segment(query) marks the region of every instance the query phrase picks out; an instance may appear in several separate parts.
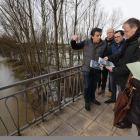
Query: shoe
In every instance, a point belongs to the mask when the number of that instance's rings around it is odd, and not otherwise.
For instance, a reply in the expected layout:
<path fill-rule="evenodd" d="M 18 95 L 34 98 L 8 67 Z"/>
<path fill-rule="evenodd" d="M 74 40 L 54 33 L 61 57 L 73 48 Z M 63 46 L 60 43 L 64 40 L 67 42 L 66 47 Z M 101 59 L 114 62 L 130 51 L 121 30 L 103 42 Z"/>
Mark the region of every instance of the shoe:
<path fill-rule="evenodd" d="M 90 101 L 94 103 L 94 104 L 101 105 L 100 101 L 99 103 L 96 99 Z"/>
<path fill-rule="evenodd" d="M 116 127 L 121 129 L 128 128 L 128 129 L 132 128 L 132 124 L 125 123 L 121 121 L 122 122 L 119 122 L 115 125 Z"/>
<path fill-rule="evenodd" d="M 117 101 L 114 101 L 111 99 L 107 100 L 106 99 L 105 103 L 113 103 Z"/>
<path fill-rule="evenodd" d="M 100 90 L 96 93 L 101 94 L 105 92 L 105 90 L 100 89 L 102 90 Z"/>
<path fill-rule="evenodd" d="M 112 94 L 112 92 L 109 92 L 108 95 L 110 98 Z"/>
<path fill-rule="evenodd" d="M 90 111 L 90 104 L 89 103 L 85 103 L 85 109 L 88 111 Z"/>

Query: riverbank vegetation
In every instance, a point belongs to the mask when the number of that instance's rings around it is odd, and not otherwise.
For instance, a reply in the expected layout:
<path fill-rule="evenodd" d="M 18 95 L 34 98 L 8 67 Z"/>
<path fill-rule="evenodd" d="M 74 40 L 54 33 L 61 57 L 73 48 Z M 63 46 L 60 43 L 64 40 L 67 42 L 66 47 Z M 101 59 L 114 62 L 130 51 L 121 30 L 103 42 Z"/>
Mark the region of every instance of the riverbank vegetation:
<path fill-rule="evenodd" d="M 0 36 L 0 52 L 4 56 L 11 58 L 9 62 L 14 68 L 15 76 L 22 80 L 38 76 L 52 72 L 57 71 L 82 64 L 82 50 L 73 51 L 70 45 L 70 42 L 73 35 L 79 33 L 79 42 L 86 39 L 90 39 L 90 32 L 93 27 L 98 27 L 104 30 L 106 26 L 110 28 L 117 29 L 123 22 L 121 9 L 114 9 L 109 17 L 107 12 L 100 4 L 100 0 L 77 0 L 73 1 L 69 0 L 0 0 L 0 25 L 1 29 Z M 45 86 L 42 86 L 45 97 L 47 93 Z M 44 80 L 39 80 L 39 84 L 46 82 Z M 59 81 L 56 86 L 59 90 Z M 35 86 L 35 83 L 30 84 Z M 55 77 L 59 78 L 59 75 Z"/>
<path fill-rule="evenodd" d="M 30 78 L 26 71 L 26 70 L 25 66 L 20 62 L 22 61 L 17 60 L 9 59 L 5 62 L 7 62 L 7 64 L 11 65 L 13 69 L 12 70 L 14 73 L 14 77 L 20 79 L 21 82 L 21 80 L 25 80 L 29 78 Z"/>
<path fill-rule="evenodd" d="M 74 66 L 75 60 L 77 61 L 76 65 L 80 65 L 82 61 L 82 51 L 74 51 L 71 49 L 70 42 L 73 34 L 79 33 L 79 42 L 87 38 L 90 38 L 90 30 L 94 27 L 98 27 L 104 30 L 106 26 L 109 26 L 116 29 L 122 24 L 122 16 L 121 9 L 114 9 L 109 17 L 105 9 L 100 5 L 100 0 L 77 0 L 73 1 L 69 0 L 10 0 L 2 0 L 0 3 L 0 23 L 2 30 L 0 38 L 0 52 L 5 56 L 7 56 L 14 60 L 20 61 L 23 65 L 30 77 L 33 77 L 52 72 L 53 71 L 57 71 Z"/>

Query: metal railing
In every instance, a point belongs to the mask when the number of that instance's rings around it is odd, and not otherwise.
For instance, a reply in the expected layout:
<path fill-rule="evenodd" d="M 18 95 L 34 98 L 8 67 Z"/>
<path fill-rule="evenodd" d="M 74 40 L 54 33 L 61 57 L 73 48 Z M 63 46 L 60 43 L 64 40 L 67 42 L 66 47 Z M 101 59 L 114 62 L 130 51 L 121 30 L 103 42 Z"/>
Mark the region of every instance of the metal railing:
<path fill-rule="evenodd" d="M 56 72 L 55 72 L 48 74 L 43 75 L 26 80 L 18 82 L 17 83 L 1 87 L 0 88 L 0 92 L 11 88 L 16 87 L 20 88 L 20 90 L 0 98 L 0 102 L 2 102 L 4 107 L 5 107 L 4 111 L 6 111 L 6 117 L 1 114 L 0 115 L 0 123 L 2 127 L 3 128 L 0 128 L 5 130 L 5 135 L 7 135 L 12 136 L 16 134 L 21 135 L 21 131 L 23 130 L 32 124 L 40 120 L 44 121 L 44 117 L 52 113 L 56 110 L 61 110 L 61 107 L 68 103 L 68 102 L 73 101 L 79 96 L 83 94 L 83 78 L 81 70 L 81 66 L 76 66 L 78 67 L 74 67 Z M 14 129 L 10 130 L 10 127 Z M 9 122 L 6 120 L 10 120 Z M 8 101 L 11 100 L 11 102 Z M 10 121 L 11 125 L 9 123 Z"/>

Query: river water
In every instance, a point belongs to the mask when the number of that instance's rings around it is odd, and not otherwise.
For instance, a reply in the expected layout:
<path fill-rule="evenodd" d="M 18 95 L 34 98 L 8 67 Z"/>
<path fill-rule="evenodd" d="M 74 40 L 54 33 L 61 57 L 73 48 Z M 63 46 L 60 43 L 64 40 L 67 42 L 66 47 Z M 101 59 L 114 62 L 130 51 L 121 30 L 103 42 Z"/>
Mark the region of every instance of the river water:
<path fill-rule="evenodd" d="M 14 96 L 16 97 L 11 97 L 7 99 L 0 100 L 0 116 L 2 119 L 7 128 L 8 128 L 9 134 L 15 131 L 16 129 L 9 113 L 8 110 L 9 109 L 11 113 L 14 118 L 15 123 L 17 124 L 17 101 L 18 99 L 19 115 L 19 119 L 20 117 L 19 123 L 20 121 L 20 127 L 25 126 L 27 123 L 27 121 L 30 122 L 34 119 L 34 116 L 32 112 L 31 108 L 28 103 L 27 106 L 27 119 L 26 121 L 25 112 L 24 94 L 25 93 L 18 95 Z M 20 80 L 14 77 L 14 72 L 11 70 L 13 69 L 8 63 L 7 65 L 6 59 L 9 59 L 7 58 L 3 58 L 1 55 L 0 58 L 0 87 L 8 85 L 13 84 L 19 81 Z M 19 91 L 19 86 L 15 87 L 0 91 L 0 98 L 5 96 L 10 95 L 18 91 Z M 6 130 L 0 118 L 0 136 L 4 136 L 7 135 Z M 40 116 L 39 115 L 36 111 L 36 116 Z M 6 106 L 7 104 L 8 108 Z M 78 65 L 77 63 L 76 65 Z"/>
<path fill-rule="evenodd" d="M 0 116 L 2 119 L 4 123 L 8 129 L 9 133 L 11 133 L 15 131 L 16 130 L 12 120 L 9 113 L 8 114 L 8 110 L 6 106 L 7 105 L 10 110 L 11 113 L 14 117 L 15 122 L 17 125 L 17 100 L 18 98 L 19 110 L 20 126 L 24 126 L 26 124 L 25 117 L 25 116 L 24 97 L 24 92 L 23 94 L 17 95 L 14 97 L 9 98 L 6 100 L 7 99 L 0 100 Z M 19 81 L 19 79 L 16 79 L 12 70 L 12 67 L 6 63 L 6 59 L 8 58 L 2 58 L 4 57 L 0 56 L 0 87 L 5 86 L 10 84 L 14 84 L 14 83 Z M 12 88 L 0 91 L 0 98 L 5 96 L 10 95 L 18 91 L 19 89 L 19 87 L 14 87 Z M 1 120 L 0 121 L 0 136 L 2 136 L 7 135 L 6 130 Z M 29 121 L 30 121 L 34 118 L 30 107 L 27 104 L 28 120 Z"/>

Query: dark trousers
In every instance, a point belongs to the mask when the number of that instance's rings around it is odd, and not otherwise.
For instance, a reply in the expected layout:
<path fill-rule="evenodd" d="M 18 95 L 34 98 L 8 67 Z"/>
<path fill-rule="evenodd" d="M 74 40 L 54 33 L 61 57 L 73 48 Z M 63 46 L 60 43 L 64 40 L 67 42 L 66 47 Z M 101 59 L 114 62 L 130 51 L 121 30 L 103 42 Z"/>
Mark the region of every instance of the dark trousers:
<path fill-rule="evenodd" d="M 102 90 L 105 90 L 106 86 L 107 79 L 108 73 L 109 71 L 104 67 L 101 73 L 102 77 L 101 78 L 101 86 Z M 110 79 L 109 82 L 109 91 L 111 91 L 110 84 Z"/>
<path fill-rule="evenodd" d="M 113 74 L 112 72 L 109 72 L 110 85 L 111 91 L 112 92 L 111 99 L 114 101 L 116 101 L 116 92 L 117 90 L 116 85 L 117 87 L 116 82 L 116 78 Z"/>
<path fill-rule="evenodd" d="M 84 93 L 85 103 L 89 103 L 90 101 L 95 99 L 95 92 L 97 87 L 97 83 L 99 79 L 101 72 L 100 70 L 93 69 L 92 68 L 90 72 L 83 72 L 84 78 Z"/>

